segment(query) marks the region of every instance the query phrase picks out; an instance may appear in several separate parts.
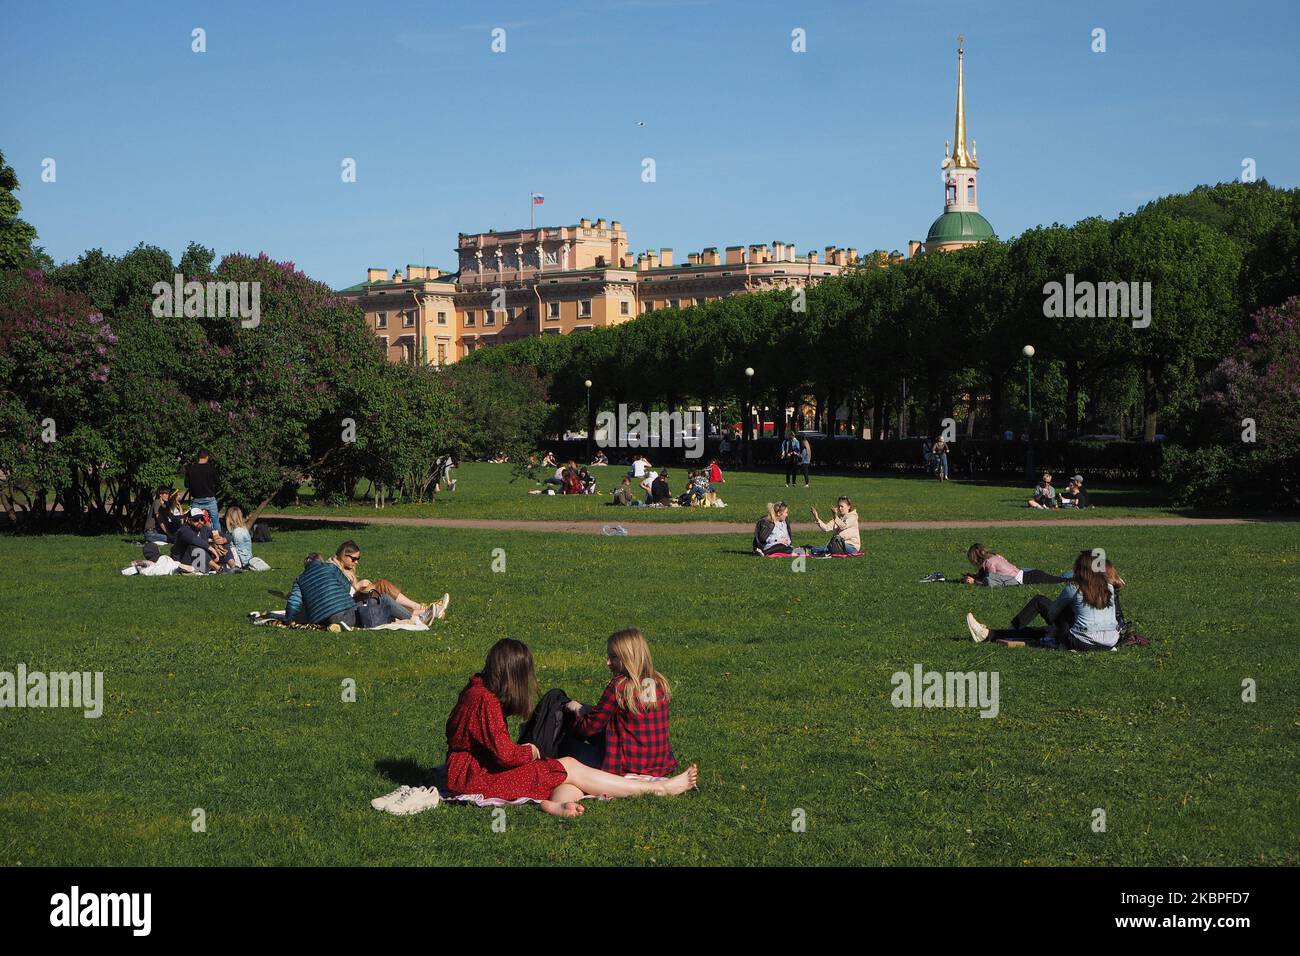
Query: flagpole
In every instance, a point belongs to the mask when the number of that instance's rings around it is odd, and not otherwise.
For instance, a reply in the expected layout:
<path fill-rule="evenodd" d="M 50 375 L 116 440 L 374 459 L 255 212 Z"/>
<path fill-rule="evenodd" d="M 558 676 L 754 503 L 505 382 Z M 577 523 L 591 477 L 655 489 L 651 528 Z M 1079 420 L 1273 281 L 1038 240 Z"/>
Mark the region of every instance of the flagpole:
<path fill-rule="evenodd" d="M 534 208 L 535 204 L 533 200 L 533 196 L 534 195 L 530 194 L 530 232 L 534 227 Z"/>

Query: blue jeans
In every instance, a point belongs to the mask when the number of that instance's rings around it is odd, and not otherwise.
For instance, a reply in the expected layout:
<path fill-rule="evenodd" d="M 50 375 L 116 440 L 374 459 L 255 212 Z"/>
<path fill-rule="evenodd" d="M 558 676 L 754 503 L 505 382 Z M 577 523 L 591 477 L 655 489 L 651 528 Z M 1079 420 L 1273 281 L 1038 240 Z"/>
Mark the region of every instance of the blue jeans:
<path fill-rule="evenodd" d="M 146 531 L 143 536 L 144 540 L 147 541 L 162 544 L 168 543 L 169 540 L 166 535 L 158 532 L 150 531 Z"/>
<path fill-rule="evenodd" d="M 949 470 L 948 453 L 939 453 L 938 458 L 940 465 L 940 474 L 945 479 L 949 478 Z"/>
<path fill-rule="evenodd" d="M 192 500 L 192 505 L 208 512 L 211 518 L 213 529 L 218 532 L 222 532 L 220 521 L 220 517 L 217 504 L 215 497 L 207 497 L 205 498 L 196 498 Z"/>

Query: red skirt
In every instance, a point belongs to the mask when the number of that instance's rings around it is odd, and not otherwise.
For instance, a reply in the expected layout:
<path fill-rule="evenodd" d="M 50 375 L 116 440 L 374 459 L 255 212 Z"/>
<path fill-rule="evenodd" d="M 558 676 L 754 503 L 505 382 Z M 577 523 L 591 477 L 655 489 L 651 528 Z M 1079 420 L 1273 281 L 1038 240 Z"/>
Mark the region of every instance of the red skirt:
<path fill-rule="evenodd" d="M 448 788 L 455 795 L 480 794 L 485 797 L 512 800 L 524 798 L 539 800 L 548 799 L 556 787 L 565 782 L 568 775 L 562 763 L 555 759 L 540 759 L 510 769 L 495 771 L 487 769 L 466 752 L 455 752 L 449 755 L 448 768 Z"/>

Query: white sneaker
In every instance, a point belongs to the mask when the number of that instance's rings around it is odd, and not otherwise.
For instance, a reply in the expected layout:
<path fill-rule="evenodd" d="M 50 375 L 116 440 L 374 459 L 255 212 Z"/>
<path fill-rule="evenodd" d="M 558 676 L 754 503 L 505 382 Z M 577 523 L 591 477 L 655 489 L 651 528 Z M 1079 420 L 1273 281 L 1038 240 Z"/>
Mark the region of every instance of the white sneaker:
<path fill-rule="evenodd" d="M 437 807 L 441 801 L 440 792 L 434 787 L 409 787 L 397 795 L 385 808 L 390 813 L 397 815 L 413 815 L 428 809 Z"/>
<path fill-rule="evenodd" d="M 392 803 L 394 801 L 403 794 L 411 789 L 408 785 L 402 785 L 397 789 L 388 794 L 376 798 L 371 801 L 371 805 L 374 809 L 382 811 L 387 811 Z"/>
<path fill-rule="evenodd" d="M 982 643 L 988 639 L 990 632 L 989 628 L 977 621 L 972 613 L 968 613 L 966 619 L 972 639 L 977 643 Z"/>

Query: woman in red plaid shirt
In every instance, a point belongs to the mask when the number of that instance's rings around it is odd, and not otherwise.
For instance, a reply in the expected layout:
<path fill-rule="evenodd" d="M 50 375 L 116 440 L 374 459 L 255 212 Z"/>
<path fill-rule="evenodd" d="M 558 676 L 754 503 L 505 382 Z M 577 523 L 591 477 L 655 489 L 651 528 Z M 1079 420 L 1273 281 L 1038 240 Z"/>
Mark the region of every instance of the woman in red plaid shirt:
<path fill-rule="evenodd" d="M 669 776 L 678 765 L 669 743 L 669 707 L 671 688 L 666 678 L 655 670 L 647 643 L 640 629 L 628 628 L 611 634 L 607 644 L 607 666 L 616 675 L 607 685 L 598 704 L 590 709 L 573 700 L 567 706 L 575 715 L 573 731 L 580 736 L 589 738 L 604 731 L 605 749 L 601 769 L 612 774 L 641 774 L 659 777 Z"/>
<path fill-rule="evenodd" d="M 490 650 L 482 672 L 471 677 L 448 720 L 446 730 L 448 746 L 447 787 L 452 794 L 478 794 L 487 798 L 536 800 L 547 813 L 574 818 L 583 812 L 581 801 L 585 796 L 628 797 L 650 794 L 673 797 L 696 787 L 697 769 L 694 765 L 666 782 L 629 779 L 587 766 L 572 757 L 542 758 L 535 744 L 515 744 L 510 737 L 505 719 L 514 714 L 526 719 L 533 709 L 537 687 L 533 657 L 527 645 L 509 638 L 497 641 Z"/>

